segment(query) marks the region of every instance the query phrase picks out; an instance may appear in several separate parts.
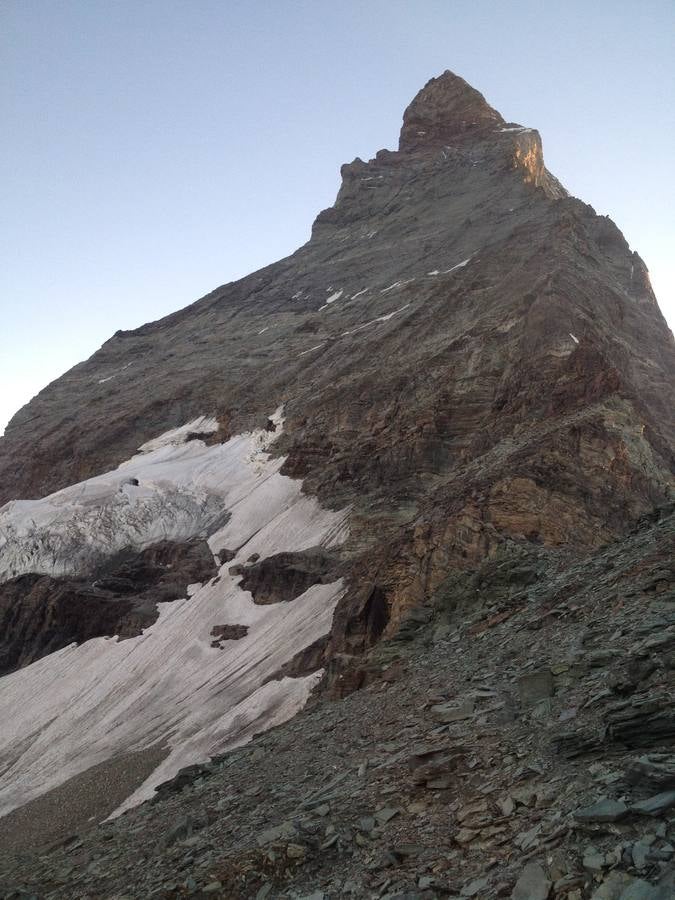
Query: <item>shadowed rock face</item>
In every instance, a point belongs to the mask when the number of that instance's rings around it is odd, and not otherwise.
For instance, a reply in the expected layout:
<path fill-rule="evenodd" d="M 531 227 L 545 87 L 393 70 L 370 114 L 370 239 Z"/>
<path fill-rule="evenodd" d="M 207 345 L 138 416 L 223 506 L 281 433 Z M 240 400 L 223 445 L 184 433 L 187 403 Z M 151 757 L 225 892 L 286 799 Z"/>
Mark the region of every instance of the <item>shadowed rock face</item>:
<path fill-rule="evenodd" d="M 353 507 L 352 534 L 342 553 L 352 588 L 336 613 L 331 652 L 358 652 L 379 636 L 380 626 L 367 626 L 375 596 L 385 635 L 455 569 L 475 566 L 508 539 L 530 545 L 588 550 L 624 532 L 643 514 L 668 498 L 673 479 L 673 421 L 669 404 L 675 388 L 675 352 L 672 337 L 655 302 L 645 265 L 611 221 L 569 195 L 545 168 L 538 132 L 507 122 L 465 81 L 448 72 L 426 84 L 405 112 L 399 148 L 342 166 L 342 183 L 335 205 L 317 216 L 310 241 L 291 256 L 215 291 L 183 310 L 133 331 L 116 333 L 98 352 L 49 386 L 14 417 L 0 443 L 0 500 L 39 496 L 116 465 L 149 438 L 207 412 L 218 416 L 220 439 L 264 422 L 271 409 L 284 402 L 287 426 L 275 449 L 287 456 L 282 472 L 298 478 L 327 505 Z"/>
<path fill-rule="evenodd" d="M 22 575 L 0 585 L 0 676 L 75 642 L 80 643 L 94 637 L 118 635 L 122 639 L 138 635 L 158 618 L 157 604 L 185 597 L 188 584 L 207 580 L 218 572 L 206 541 L 196 541 L 180 544 L 165 541 L 139 552 L 124 551 L 111 559 L 90 578 L 56 578 L 42 574 Z"/>
<path fill-rule="evenodd" d="M 242 571 L 241 587 L 252 594 L 255 603 L 263 605 L 273 603 L 292 601 L 313 585 L 321 583 L 329 583 L 336 579 L 335 565 L 330 556 L 319 548 L 301 552 L 276 554 L 245 567 Z"/>

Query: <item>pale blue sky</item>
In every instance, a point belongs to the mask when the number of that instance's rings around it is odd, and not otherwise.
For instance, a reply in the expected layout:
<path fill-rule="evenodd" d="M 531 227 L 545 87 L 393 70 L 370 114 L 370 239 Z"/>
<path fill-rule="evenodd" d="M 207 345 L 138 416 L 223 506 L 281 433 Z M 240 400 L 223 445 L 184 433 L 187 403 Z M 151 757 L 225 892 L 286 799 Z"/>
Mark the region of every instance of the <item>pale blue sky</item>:
<path fill-rule="evenodd" d="M 675 323 L 675 177 L 675 4 L 670 0 L 564 0 L 342 0 L 181 0 L 4 0 L 0 5 L 1 248 L 0 319 L 0 426 L 41 387 L 90 354 L 118 328 L 132 328 L 181 307 L 216 287 L 285 255 L 307 240 L 314 215 L 335 200 L 341 163 L 396 146 L 402 110 L 427 79 L 449 67 L 478 88 L 507 119 L 540 129 L 547 165 L 571 191 L 613 218 L 647 263 L 663 311 Z"/>

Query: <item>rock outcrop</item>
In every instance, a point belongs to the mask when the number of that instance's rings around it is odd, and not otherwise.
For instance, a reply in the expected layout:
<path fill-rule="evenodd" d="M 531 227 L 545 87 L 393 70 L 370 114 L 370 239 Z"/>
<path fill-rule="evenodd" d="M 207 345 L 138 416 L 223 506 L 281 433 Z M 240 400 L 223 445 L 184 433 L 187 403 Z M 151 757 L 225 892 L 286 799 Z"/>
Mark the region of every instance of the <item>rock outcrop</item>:
<path fill-rule="evenodd" d="M 157 604 L 184 597 L 190 585 L 207 580 L 218 573 L 213 556 L 205 541 L 192 541 L 184 544 L 162 542 L 139 552 L 128 550 L 115 555 L 89 578 L 66 578 L 34 573 L 21 575 L 0 584 L 0 676 L 75 642 L 80 643 L 95 637 L 118 635 L 121 639 L 141 634 L 143 629 L 157 620 Z"/>

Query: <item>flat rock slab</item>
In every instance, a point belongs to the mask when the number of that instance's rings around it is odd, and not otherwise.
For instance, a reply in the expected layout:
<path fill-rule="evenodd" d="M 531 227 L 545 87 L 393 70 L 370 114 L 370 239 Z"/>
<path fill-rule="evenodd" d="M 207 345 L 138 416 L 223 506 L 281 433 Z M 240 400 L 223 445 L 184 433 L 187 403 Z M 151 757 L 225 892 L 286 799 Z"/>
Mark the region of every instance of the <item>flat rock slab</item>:
<path fill-rule="evenodd" d="M 264 846 L 270 843 L 283 840 L 291 840 L 298 837 L 299 833 L 295 825 L 291 822 L 285 822 L 280 825 L 265 830 L 256 836 L 256 840 L 259 846 Z"/>
<path fill-rule="evenodd" d="M 438 704 L 431 707 L 431 713 L 435 721 L 444 724 L 448 724 L 465 720 L 472 717 L 475 707 L 473 701 L 466 701 L 460 704 L 452 703 Z"/>
<path fill-rule="evenodd" d="M 595 822 L 615 822 L 625 817 L 629 811 L 627 805 L 620 801 L 616 801 L 608 798 L 602 798 L 594 804 L 590 806 L 578 809 L 574 814 L 575 818 L 579 821 L 588 823 Z"/>
<path fill-rule="evenodd" d="M 535 863 L 530 863 L 523 870 L 515 885 L 511 896 L 512 900 L 546 900 L 549 896 L 551 888 L 551 884 L 541 866 Z"/>
<path fill-rule="evenodd" d="M 523 706 L 532 706 L 536 704 L 540 701 L 551 697 L 554 693 L 554 682 L 552 674 L 548 669 L 544 671 L 531 673 L 521 676 L 518 680 L 518 689 L 521 702 Z"/>
<path fill-rule="evenodd" d="M 641 815 L 658 816 L 675 805 L 675 790 L 670 790 L 653 796 L 642 801 L 639 801 L 631 806 L 632 811 Z"/>

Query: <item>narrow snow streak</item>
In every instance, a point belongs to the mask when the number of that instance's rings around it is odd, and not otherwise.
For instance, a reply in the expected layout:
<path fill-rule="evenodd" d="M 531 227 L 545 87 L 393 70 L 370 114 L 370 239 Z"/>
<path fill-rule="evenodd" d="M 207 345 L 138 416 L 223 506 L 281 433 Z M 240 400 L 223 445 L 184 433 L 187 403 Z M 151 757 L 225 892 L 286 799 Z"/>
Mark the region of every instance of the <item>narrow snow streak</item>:
<path fill-rule="evenodd" d="M 101 384 L 105 383 L 115 378 L 124 371 L 130 367 L 133 363 L 128 363 L 122 367 L 118 372 L 115 372 L 108 376 L 97 380 L 100 385 Z"/>
<path fill-rule="evenodd" d="M 465 267 L 469 263 L 473 257 L 473 255 L 468 258 L 452 267 L 446 270 L 444 270 L 443 274 L 448 274 L 453 272 L 458 269 Z"/>
<path fill-rule="evenodd" d="M 382 316 L 376 318 L 360 325 L 353 329 L 343 332 L 341 336 L 349 336 L 368 327 L 376 324 L 379 322 L 385 322 L 390 320 L 394 316 L 408 308 L 412 304 L 408 303 L 400 308 Z"/>
<path fill-rule="evenodd" d="M 384 294 L 402 285 L 402 281 L 397 281 L 386 288 L 381 290 L 381 293 Z"/>
<path fill-rule="evenodd" d="M 301 357 L 305 355 L 315 351 L 319 349 L 325 345 L 325 342 L 321 343 L 301 352 L 298 356 Z"/>
<path fill-rule="evenodd" d="M 282 429 L 281 410 L 272 417 L 278 430 L 243 434 L 209 447 L 197 439 L 181 445 L 177 435 L 194 429 L 194 422 L 148 443 L 157 446 L 109 473 L 65 490 L 100 512 L 110 500 L 109 485 L 120 482 L 120 473 L 159 472 L 165 492 L 181 490 L 194 496 L 208 490 L 219 499 L 222 525 L 208 540 L 213 552 L 228 548 L 237 555 L 219 569 L 219 577 L 189 590 L 190 598 L 159 605 L 159 620 L 138 637 L 122 641 L 102 637 L 62 649 L 0 680 L 0 816 L 94 766 L 121 754 L 164 744 L 170 753 L 145 782 L 116 811 L 115 815 L 151 796 L 156 785 L 173 776 L 182 767 L 247 742 L 254 735 L 289 718 L 303 706 L 322 672 L 299 678 L 270 679 L 281 666 L 330 630 L 334 608 L 344 592 L 342 581 L 315 585 L 291 602 L 259 606 L 239 587 L 240 577 L 227 574 L 232 565 L 243 565 L 256 552 L 260 557 L 317 546 L 336 547 L 346 536 L 348 511 L 322 510 L 315 499 L 302 494 L 302 482 L 279 474 L 284 458 L 273 458 L 266 450 Z M 218 624 L 248 625 L 246 637 L 226 642 L 223 649 L 211 648 L 211 629 Z M 72 527 L 74 501 L 57 506 L 49 527 L 56 531 Z M 141 544 L 151 529 L 137 504 L 134 513 Z M 193 534 L 199 533 L 200 522 L 193 523 Z"/>

